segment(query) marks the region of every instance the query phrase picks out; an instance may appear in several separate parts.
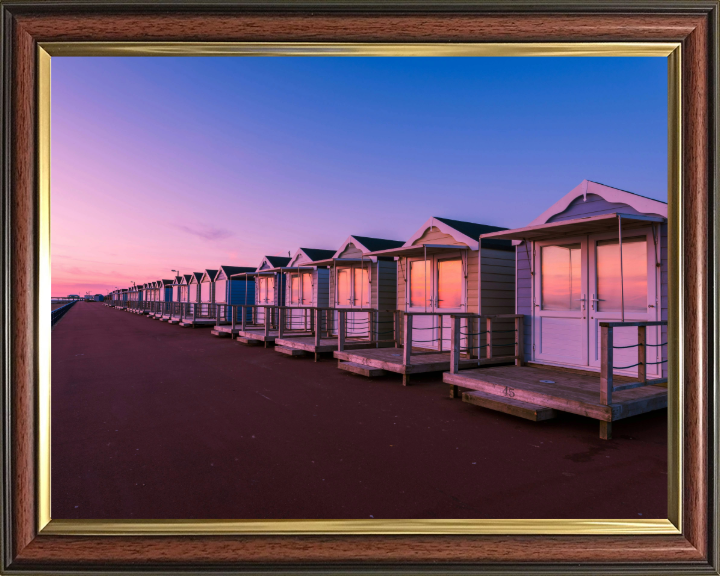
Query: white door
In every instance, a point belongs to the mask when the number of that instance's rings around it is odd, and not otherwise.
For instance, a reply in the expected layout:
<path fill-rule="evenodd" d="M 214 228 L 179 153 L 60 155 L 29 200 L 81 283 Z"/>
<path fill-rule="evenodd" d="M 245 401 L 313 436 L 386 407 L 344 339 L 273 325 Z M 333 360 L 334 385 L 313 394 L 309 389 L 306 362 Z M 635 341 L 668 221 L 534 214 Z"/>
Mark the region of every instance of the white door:
<path fill-rule="evenodd" d="M 257 288 L 256 301 L 258 305 L 273 305 L 275 301 L 275 278 L 272 276 L 259 276 L 257 280 Z M 257 312 L 256 319 L 257 323 L 264 324 L 265 316 L 265 308 L 257 308 Z"/>
<path fill-rule="evenodd" d="M 534 334 L 534 359 L 555 363 L 580 367 L 588 365 L 587 294 L 587 239 L 583 237 L 553 242 L 549 241 L 536 243 L 535 249 Z"/>
<path fill-rule="evenodd" d="M 465 263 L 460 252 L 452 254 L 434 255 L 426 260 L 421 258 L 408 260 L 408 276 L 407 299 L 409 312 L 441 312 L 449 314 L 455 312 L 461 313 L 466 311 Z M 450 351 L 450 320 L 448 316 L 428 315 L 413 316 L 413 347 L 437 349 L 442 345 L 442 351 Z M 461 346 L 467 340 L 463 336 Z"/>
<path fill-rule="evenodd" d="M 367 263 L 363 268 L 360 264 L 337 267 L 336 305 L 340 308 L 370 308 L 371 302 L 371 290 L 368 267 L 372 264 Z M 367 337 L 369 332 L 369 312 L 348 312 L 347 317 L 347 337 Z M 336 328 L 337 326 L 337 314 L 336 316 Z"/>
<path fill-rule="evenodd" d="M 657 285 L 657 269 L 651 230 L 630 231 L 623 235 L 623 280 L 621 293 L 620 256 L 617 233 L 613 232 L 556 241 L 537 242 L 535 248 L 535 270 L 533 338 L 534 343 L 533 360 L 569 366 L 600 368 L 600 321 L 622 321 L 621 302 L 624 302 L 625 321 L 653 321 L 658 318 Z M 637 328 L 614 328 L 614 373 L 631 375 L 637 374 Z M 661 349 L 649 345 L 647 357 L 647 373 L 649 377 L 659 377 L 663 365 L 654 363 L 660 360 Z M 658 328 L 647 328 L 647 344 L 658 344 L 660 332 Z"/>
<path fill-rule="evenodd" d="M 313 306 L 313 276 L 311 271 L 289 273 L 289 287 L 286 298 L 288 306 L 293 307 Z M 287 315 L 286 326 L 291 329 L 298 330 L 308 330 L 310 326 L 310 318 L 309 311 L 305 309 L 287 311 Z"/>
<path fill-rule="evenodd" d="M 589 239 L 589 292 L 590 296 L 589 341 L 590 350 L 589 365 L 599 368 L 601 360 L 600 333 L 600 322 L 616 322 L 622 320 L 621 302 L 624 303 L 624 321 L 656 321 L 658 317 L 657 284 L 657 270 L 652 231 L 640 230 L 623 232 L 622 255 L 622 292 L 620 278 L 620 254 L 617 234 L 607 234 L 591 235 Z M 614 373 L 637 376 L 638 349 L 633 345 L 637 343 L 637 327 L 613 329 L 614 347 L 613 358 Z M 659 378 L 662 371 L 660 347 L 651 345 L 659 343 L 660 327 L 646 327 L 647 350 L 646 363 L 647 377 Z"/>

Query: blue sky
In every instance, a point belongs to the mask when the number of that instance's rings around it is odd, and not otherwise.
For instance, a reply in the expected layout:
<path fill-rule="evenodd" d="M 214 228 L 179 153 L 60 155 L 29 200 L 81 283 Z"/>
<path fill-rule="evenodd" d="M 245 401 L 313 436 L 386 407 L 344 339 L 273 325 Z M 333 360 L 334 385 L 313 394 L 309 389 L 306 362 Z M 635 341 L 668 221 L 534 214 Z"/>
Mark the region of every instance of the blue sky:
<path fill-rule="evenodd" d="M 225 264 L 257 266 L 262 255 L 294 252 L 298 246 L 335 249 L 350 234 L 405 240 L 431 215 L 509 227 L 523 226 L 585 178 L 661 200 L 667 195 L 667 61 L 661 58 L 57 58 L 52 62 L 52 236 L 54 288 L 96 291 L 167 276 L 170 269 L 199 270 Z"/>

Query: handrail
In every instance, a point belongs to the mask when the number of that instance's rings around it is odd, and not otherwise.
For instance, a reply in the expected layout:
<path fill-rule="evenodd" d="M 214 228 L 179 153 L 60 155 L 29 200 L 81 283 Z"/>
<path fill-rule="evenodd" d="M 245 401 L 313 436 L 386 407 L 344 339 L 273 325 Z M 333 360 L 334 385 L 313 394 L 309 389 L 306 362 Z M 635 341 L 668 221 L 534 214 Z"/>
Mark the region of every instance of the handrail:
<path fill-rule="evenodd" d="M 524 314 L 507 314 L 489 315 L 461 313 L 451 315 L 451 352 L 450 372 L 454 374 L 458 373 L 460 369 L 460 356 L 463 350 L 461 336 L 465 336 L 466 342 L 465 350 L 471 359 L 473 350 L 478 349 L 477 366 L 485 364 L 505 362 L 514 362 L 517 367 L 525 365 L 524 350 Z M 493 334 L 515 332 L 515 337 L 513 343 L 498 342 L 494 340 Z M 509 321 L 514 320 L 514 330 L 493 330 L 493 322 L 498 321 Z M 514 345 L 514 355 L 494 356 L 493 347 L 509 347 Z M 481 339 L 477 338 L 477 344 L 473 345 L 474 337 L 485 335 L 485 344 L 481 344 Z M 472 332 L 472 326 L 476 319 L 478 323 L 478 332 Z M 464 321 L 468 330 L 464 334 L 461 330 Z M 479 326 L 483 320 L 486 324 L 484 332 Z M 480 350 L 484 348 L 485 352 L 485 358 L 481 358 Z"/>
<path fill-rule="evenodd" d="M 79 300 L 72 300 L 66 304 L 51 311 L 51 328 L 61 319 L 64 314 L 68 312 L 71 307 Z"/>
<path fill-rule="evenodd" d="M 648 380 L 646 366 L 665 363 L 668 359 L 657 362 L 647 362 L 647 346 L 655 347 L 664 345 L 648 345 L 646 339 L 647 333 L 646 327 L 667 326 L 667 321 L 653 321 L 643 322 L 631 321 L 629 322 L 600 322 L 601 334 L 601 362 L 600 385 L 600 402 L 604 405 L 612 405 L 612 393 L 652 385 L 667 383 L 667 378 Z M 638 327 L 638 343 L 628 346 L 614 346 L 614 327 Z M 637 363 L 630 366 L 620 367 L 613 366 L 614 350 L 638 346 Z M 617 385 L 613 384 L 613 370 L 630 368 L 638 366 L 638 381 Z"/>

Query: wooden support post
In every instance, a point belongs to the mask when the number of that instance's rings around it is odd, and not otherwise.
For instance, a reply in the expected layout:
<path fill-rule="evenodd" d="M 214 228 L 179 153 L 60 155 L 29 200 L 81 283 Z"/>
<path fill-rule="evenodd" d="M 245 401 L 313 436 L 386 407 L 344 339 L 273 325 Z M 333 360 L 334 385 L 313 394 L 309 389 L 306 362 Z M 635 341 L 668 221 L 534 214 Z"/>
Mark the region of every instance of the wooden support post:
<path fill-rule="evenodd" d="M 343 352 L 345 343 L 345 330 L 347 314 L 345 310 L 338 310 L 338 350 Z"/>
<path fill-rule="evenodd" d="M 601 323 L 601 363 L 600 386 L 600 403 L 604 405 L 608 405 L 612 403 L 613 378 L 613 329 Z"/>
<path fill-rule="evenodd" d="M 491 360 L 492 356 L 492 318 L 488 317 L 486 320 L 486 358 Z"/>
<path fill-rule="evenodd" d="M 458 398 L 461 396 L 459 386 L 451 384 L 450 386 L 449 384 L 449 397 L 452 398 Z"/>
<path fill-rule="evenodd" d="M 267 308 L 264 308 L 264 321 L 265 319 L 264 328 L 264 334 L 266 338 L 268 337 L 270 332 L 271 314 L 270 315 L 271 309 Z M 265 343 L 267 347 L 267 340 Z"/>
<path fill-rule="evenodd" d="M 441 352 L 443 351 L 443 317 L 441 313 L 439 316 L 438 314 L 438 351 Z"/>
<path fill-rule="evenodd" d="M 394 333 L 393 333 L 395 344 L 395 348 L 398 348 L 400 345 L 400 311 L 396 310 L 393 315 L 393 329 Z"/>
<path fill-rule="evenodd" d="M 368 318 L 368 340 L 372 340 L 374 331 L 373 328 L 373 316 L 372 312 L 367 312 Z"/>
<path fill-rule="evenodd" d="M 638 326 L 638 380 L 643 383 L 647 381 L 646 358 L 646 326 Z"/>
<path fill-rule="evenodd" d="M 278 308 L 278 337 L 282 338 L 284 334 L 284 330 L 286 317 L 286 309 L 281 307 L 282 308 Z M 290 314 L 292 316 L 292 310 Z"/>
<path fill-rule="evenodd" d="M 410 384 L 411 378 L 410 374 L 403 374 L 403 386 L 409 386 Z"/>
<path fill-rule="evenodd" d="M 232 334 L 235 332 L 236 320 L 236 314 L 237 308 L 235 305 L 231 305 L 231 336 L 232 338 Z"/>
<path fill-rule="evenodd" d="M 516 366 L 524 366 L 525 363 L 524 358 L 524 317 L 522 316 L 515 319 L 516 339 L 515 350 L 515 354 L 516 358 L 515 363 Z"/>
<path fill-rule="evenodd" d="M 321 313 L 322 311 L 318 309 L 317 311 L 311 309 L 311 319 L 314 323 L 314 338 L 315 346 L 319 347 L 321 343 L 321 334 L 322 336 L 321 327 Z"/>
<path fill-rule="evenodd" d="M 244 305 L 242 306 L 241 307 L 241 330 L 244 332 L 246 328 L 247 308 L 248 307 Z"/>
<path fill-rule="evenodd" d="M 403 360 L 403 365 L 408 367 L 411 363 L 412 347 L 412 330 L 413 318 L 412 314 L 405 313 L 404 318 L 404 337 Z"/>
<path fill-rule="evenodd" d="M 458 373 L 459 369 L 460 339 L 460 330 L 461 320 L 455 316 L 451 316 L 450 331 L 451 331 L 450 352 L 450 373 L 454 374 Z M 451 394 L 451 397 L 456 397 Z"/>
<path fill-rule="evenodd" d="M 612 440 L 612 422 L 600 421 L 600 438 L 604 440 Z"/>

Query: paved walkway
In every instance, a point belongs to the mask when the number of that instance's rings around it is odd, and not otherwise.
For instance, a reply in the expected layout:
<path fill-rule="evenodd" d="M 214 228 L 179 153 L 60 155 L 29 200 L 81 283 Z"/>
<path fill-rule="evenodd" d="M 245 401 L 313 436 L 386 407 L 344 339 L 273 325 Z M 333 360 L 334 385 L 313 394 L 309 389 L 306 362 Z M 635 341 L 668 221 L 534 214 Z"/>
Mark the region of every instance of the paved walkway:
<path fill-rule="evenodd" d="M 597 421 L 568 415 L 538 424 L 450 400 L 439 375 L 418 376 L 414 386 L 404 389 L 397 374 L 371 380 L 339 371 L 334 360 L 320 362 L 284 357 L 274 351 L 211 336 L 209 329 L 180 328 L 94 303 L 77 303 L 52 331 L 52 517 L 57 518 L 635 518 L 666 518 L 666 411 L 617 422 L 610 442 L 597 439 Z"/>

